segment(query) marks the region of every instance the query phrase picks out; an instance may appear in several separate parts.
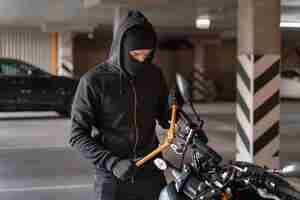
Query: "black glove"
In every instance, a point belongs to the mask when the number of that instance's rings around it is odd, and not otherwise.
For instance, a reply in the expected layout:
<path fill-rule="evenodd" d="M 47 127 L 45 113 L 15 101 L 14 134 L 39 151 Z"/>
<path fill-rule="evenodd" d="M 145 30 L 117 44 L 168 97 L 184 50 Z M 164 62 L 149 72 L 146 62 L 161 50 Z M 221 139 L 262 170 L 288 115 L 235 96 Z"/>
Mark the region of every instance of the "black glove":
<path fill-rule="evenodd" d="M 138 168 L 137 167 L 133 161 L 129 159 L 122 159 L 118 161 L 112 166 L 112 171 L 115 176 L 119 179 L 123 181 L 125 181 L 129 179 L 135 175 L 137 171 Z"/>

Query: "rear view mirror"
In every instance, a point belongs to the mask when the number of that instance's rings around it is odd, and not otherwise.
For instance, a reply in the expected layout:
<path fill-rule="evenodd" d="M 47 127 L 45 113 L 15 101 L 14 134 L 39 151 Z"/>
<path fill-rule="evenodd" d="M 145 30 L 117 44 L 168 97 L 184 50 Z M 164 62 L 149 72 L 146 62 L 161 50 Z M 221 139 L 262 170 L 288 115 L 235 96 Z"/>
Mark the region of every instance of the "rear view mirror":
<path fill-rule="evenodd" d="M 180 93 L 186 103 L 190 103 L 191 101 L 191 97 L 189 85 L 188 81 L 180 74 L 177 73 L 176 76 L 176 83 Z"/>
<path fill-rule="evenodd" d="M 178 72 L 176 75 L 176 83 L 180 93 L 182 97 L 186 104 L 190 105 L 190 106 L 195 116 L 200 123 L 202 121 L 199 116 L 192 102 L 192 98 L 190 86 L 189 82 L 180 74 Z"/>
<path fill-rule="evenodd" d="M 300 177 L 300 162 L 293 162 L 285 166 L 280 170 L 280 174 L 286 177 Z"/>

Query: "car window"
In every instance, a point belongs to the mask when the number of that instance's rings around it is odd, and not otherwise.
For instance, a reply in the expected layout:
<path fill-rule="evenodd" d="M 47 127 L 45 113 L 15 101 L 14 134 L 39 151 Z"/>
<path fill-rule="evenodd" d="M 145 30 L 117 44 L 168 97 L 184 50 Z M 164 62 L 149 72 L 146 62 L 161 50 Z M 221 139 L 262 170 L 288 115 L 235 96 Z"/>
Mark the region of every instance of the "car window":
<path fill-rule="evenodd" d="M 50 74 L 40 69 L 29 64 L 24 63 L 20 62 L 0 61 L 0 75 L 13 76 L 51 76 Z"/>
<path fill-rule="evenodd" d="M 21 68 L 19 68 L 17 63 L 11 63 L 7 62 L 9 63 L 0 63 L 0 74 L 2 75 L 6 75 L 10 76 L 9 75 L 13 76 L 18 75 L 27 75 L 27 71 Z"/>
<path fill-rule="evenodd" d="M 19 63 L 18 68 L 19 66 L 20 71 L 24 72 L 26 73 L 21 75 L 31 75 L 33 71 L 29 65 L 23 63 Z"/>
<path fill-rule="evenodd" d="M 27 75 L 40 76 L 50 76 L 50 74 L 36 67 L 34 67 L 30 65 L 24 63 L 20 63 L 19 67 L 24 70 L 27 71 Z"/>

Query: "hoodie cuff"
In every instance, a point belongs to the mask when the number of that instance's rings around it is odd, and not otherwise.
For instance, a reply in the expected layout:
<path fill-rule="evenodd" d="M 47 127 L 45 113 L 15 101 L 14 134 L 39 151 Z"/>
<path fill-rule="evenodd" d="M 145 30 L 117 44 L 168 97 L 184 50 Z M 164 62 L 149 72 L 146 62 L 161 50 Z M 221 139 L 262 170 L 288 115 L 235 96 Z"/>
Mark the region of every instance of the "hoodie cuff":
<path fill-rule="evenodd" d="M 106 159 L 104 164 L 105 168 L 109 171 L 112 171 L 112 169 L 117 162 L 120 161 L 120 158 L 115 156 L 112 156 Z"/>
<path fill-rule="evenodd" d="M 160 121 L 159 124 L 163 129 L 169 129 L 170 127 L 170 123 L 167 121 Z"/>

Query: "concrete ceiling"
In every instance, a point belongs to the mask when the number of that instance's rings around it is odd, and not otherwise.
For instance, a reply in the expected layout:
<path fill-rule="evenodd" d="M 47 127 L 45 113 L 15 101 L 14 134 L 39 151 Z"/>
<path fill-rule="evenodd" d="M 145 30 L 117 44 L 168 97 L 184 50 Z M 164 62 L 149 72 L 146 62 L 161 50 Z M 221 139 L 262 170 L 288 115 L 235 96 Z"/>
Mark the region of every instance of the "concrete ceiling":
<path fill-rule="evenodd" d="M 171 30 L 174 32 L 195 32 L 195 20 L 197 16 L 208 15 L 212 21 L 210 32 L 219 32 L 225 35 L 233 35 L 236 29 L 237 0 L 189 0 L 185 1 L 179 0 L 2 0 L 0 6 L 0 26 L 29 26 L 40 27 L 45 31 L 65 31 L 69 30 L 80 31 L 91 31 L 96 27 L 110 27 L 113 23 L 114 13 L 116 7 L 126 8 L 131 7 L 139 8 L 150 20 L 158 29 L 165 30 Z M 300 0 L 282 0 L 282 19 L 287 20 L 300 20 Z"/>

